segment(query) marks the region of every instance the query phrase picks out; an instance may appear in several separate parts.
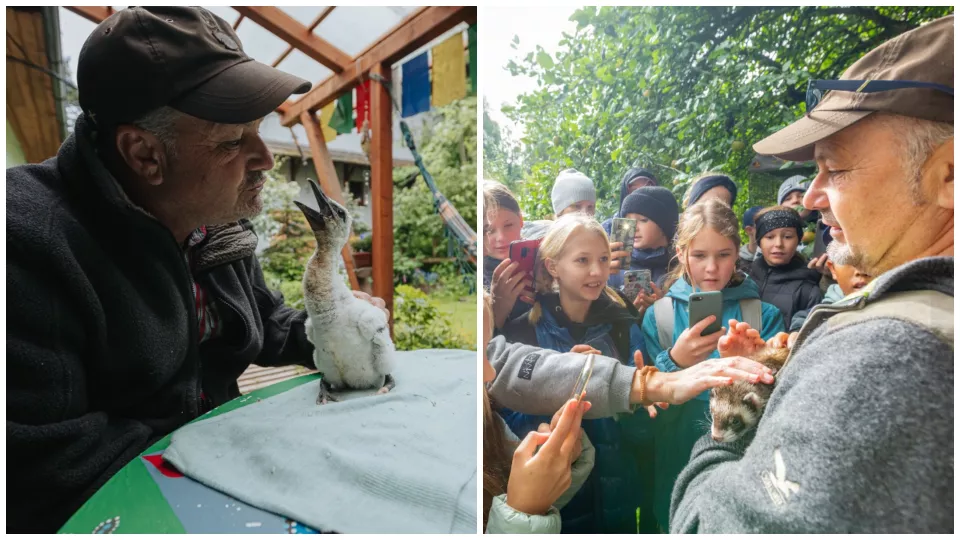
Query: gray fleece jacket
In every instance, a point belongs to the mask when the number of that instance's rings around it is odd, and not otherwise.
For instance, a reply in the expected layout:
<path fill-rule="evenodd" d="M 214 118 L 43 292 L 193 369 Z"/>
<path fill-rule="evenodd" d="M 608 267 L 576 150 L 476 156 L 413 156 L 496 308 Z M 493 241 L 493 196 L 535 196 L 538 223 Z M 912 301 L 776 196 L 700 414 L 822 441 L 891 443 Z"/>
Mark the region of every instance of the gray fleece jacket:
<path fill-rule="evenodd" d="M 497 336 L 489 342 L 487 351 L 489 359 L 496 371 L 496 377 L 488 386 L 488 394 L 500 406 L 531 415 L 553 415 L 570 397 L 585 360 L 585 355 L 577 353 L 563 353 L 518 343 L 506 343 L 504 336 Z M 636 368 L 622 364 L 617 359 L 596 355 L 594 362 L 593 372 L 586 388 L 586 399 L 591 402 L 591 409 L 583 417 L 590 419 L 611 417 L 618 413 L 631 412 L 636 409 L 629 401 L 632 384 Z"/>
<path fill-rule="evenodd" d="M 830 307 L 817 306 L 806 323 L 792 355 L 778 376 L 777 385 L 755 432 L 734 443 L 722 444 L 705 437 L 693 448 L 691 460 L 674 486 L 670 524 L 673 533 L 743 533 L 878 532 L 953 533 L 954 373 L 952 333 L 943 337 L 920 325 L 889 316 L 872 318 L 844 325 L 826 324 L 829 318 L 859 309 L 896 292 L 933 289 L 953 296 L 953 257 L 937 257 L 910 262 L 877 278 L 867 296 L 848 298 Z M 948 317 L 952 329 L 952 302 L 939 316 Z"/>

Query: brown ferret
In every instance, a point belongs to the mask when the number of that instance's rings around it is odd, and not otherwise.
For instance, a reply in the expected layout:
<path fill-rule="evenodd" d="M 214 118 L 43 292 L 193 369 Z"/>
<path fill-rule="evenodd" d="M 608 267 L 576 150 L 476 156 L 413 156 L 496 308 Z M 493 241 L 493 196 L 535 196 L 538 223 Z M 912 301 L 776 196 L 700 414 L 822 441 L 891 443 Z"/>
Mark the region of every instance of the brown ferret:
<path fill-rule="evenodd" d="M 737 440 L 745 433 L 757 425 L 763 413 L 766 404 L 773 390 L 775 384 L 751 383 L 744 381 L 735 381 L 732 385 L 716 387 L 711 391 L 710 408 L 712 420 L 711 435 L 714 440 L 720 442 L 732 442 Z M 775 377 L 789 355 L 790 348 L 766 348 L 753 355 L 752 359 L 773 370 Z"/>

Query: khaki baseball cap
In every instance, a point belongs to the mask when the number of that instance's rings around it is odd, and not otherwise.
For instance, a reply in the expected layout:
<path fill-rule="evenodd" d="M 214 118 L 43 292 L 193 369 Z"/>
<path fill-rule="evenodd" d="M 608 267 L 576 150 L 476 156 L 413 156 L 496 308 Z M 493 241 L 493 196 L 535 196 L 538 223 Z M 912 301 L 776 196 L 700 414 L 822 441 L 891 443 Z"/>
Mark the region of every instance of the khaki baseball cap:
<path fill-rule="evenodd" d="M 131 7 L 117 12 L 100 23 L 84 43 L 79 57 L 77 78 L 80 104 L 85 113 L 99 125 L 113 125 L 133 121 L 156 108 L 168 106 L 193 116 L 217 123 L 242 124 L 264 117 L 292 95 L 309 91 L 311 82 L 256 61 L 247 55 L 231 25 L 206 9 L 195 7 Z"/>
<path fill-rule="evenodd" d="M 764 155 L 773 155 L 789 161 L 807 161 L 813 159 L 815 143 L 851 125 L 875 112 L 882 111 L 900 115 L 953 124 L 953 95 L 939 90 L 928 88 L 902 88 L 875 92 L 829 91 L 814 109 L 795 122 L 753 145 L 755 152 Z M 950 15 L 923 25 L 889 40 L 866 54 L 843 73 L 840 80 L 868 80 L 921 81 L 954 88 L 954 16 Z"/>

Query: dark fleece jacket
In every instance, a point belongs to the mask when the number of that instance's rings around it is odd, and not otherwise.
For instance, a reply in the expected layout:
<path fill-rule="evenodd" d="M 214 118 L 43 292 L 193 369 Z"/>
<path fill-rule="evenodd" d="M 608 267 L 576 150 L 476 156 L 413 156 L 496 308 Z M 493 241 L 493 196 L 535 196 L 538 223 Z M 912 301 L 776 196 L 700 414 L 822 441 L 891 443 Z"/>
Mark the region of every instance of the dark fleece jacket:
<path fill-rule="evenodd" d="M 100 486 L 151 444 L 204 412 L 239 395 L 236 379 L 252 362 L 262 365 L 310 364 L 312 349 L 303 329 L 306 313 L 285 307 L 281 296 L 267 289 L 255 253 L 256 238 L 248 222 L 209 228 L 207 237 L 197 248 L 195 274 L 227 321 L 223 335 L 199 345 L 192 280 L 180 245 L 168 229 L 131 203 L 97 157 L 83 116 L 56 156 L 42 163 L 7 169 L 7 312 L 7 395 L 8 531 L 56 531 Z"/>
<path fill-rule="evenodd" d="M 822 301 L 823 294 L 819 287 L 820 273 L 808 267 L 802 258 L 795 256 L 788 264 L 776 267 L 768 265 L 759 250 L 750 268 L 750 275 L 759 286 L 761 301 L 775 305 L 780 310 L 783 316 L 785 326 L 789 328 L 791 319 L 796 312 L 811 309 Z"/>

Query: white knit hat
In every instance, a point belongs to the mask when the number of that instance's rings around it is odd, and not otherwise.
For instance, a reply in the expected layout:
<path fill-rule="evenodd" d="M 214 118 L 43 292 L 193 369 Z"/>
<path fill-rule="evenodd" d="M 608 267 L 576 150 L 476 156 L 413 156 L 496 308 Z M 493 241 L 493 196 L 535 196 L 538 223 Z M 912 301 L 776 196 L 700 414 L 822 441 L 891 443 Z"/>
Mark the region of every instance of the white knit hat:
<path fill-rule="evenodd" d="M 574 169 L 567 169 L 560 172 L 555 181 L 551 194 L 552 205 L 554 210 L 554 214 L 558 214 L 569 206 L 585 200 L 596 203 L 596 191 L 592 180 L 582 173 Z"/>

